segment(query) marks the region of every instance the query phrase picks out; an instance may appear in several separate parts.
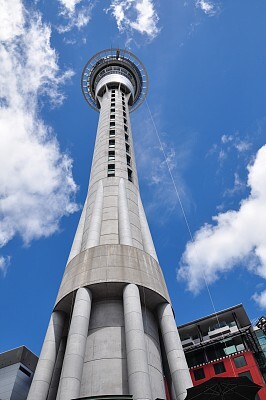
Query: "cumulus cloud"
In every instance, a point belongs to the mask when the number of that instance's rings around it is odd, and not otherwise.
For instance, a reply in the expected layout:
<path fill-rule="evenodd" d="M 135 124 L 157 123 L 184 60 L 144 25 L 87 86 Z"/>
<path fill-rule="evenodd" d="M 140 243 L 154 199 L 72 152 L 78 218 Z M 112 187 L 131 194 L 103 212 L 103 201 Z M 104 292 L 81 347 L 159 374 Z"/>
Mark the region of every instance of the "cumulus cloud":
<path fill-rule="evenodd" d="M 63 33 L 68 32 L 74 28 L 78 28 L 79 30 L 83 28 L 90 22 L 92 10 L 95 4 L 95 1 L 85 0 L 87 1 L 79 0 L 58 0 L 60 4 L 61 9 L 60 15 L 68 22 L 66 24 L 58 26 L 59 33 Z"/>
<path fill-rule="evenodd" d="M 188 243 L 182 257 L 178 274 L 178 278 L 186 281 L 189 291 L 197 293 L 203 287 L 205 278 L 208 283 L 212 283 L 219 279 L 222 274 L 240 265 L 263 278 L 266 278 L 266 237 L 265 233 L 266 217 L 266 144 L 257 153 L 254 162 L 247 167 L 248 171 L 248 178 L 247 185 L 250 189 L 250 193 L 248 197 L 242 200 L 238 210 L 231 210 L 221 213 L 213 217 L 214 224 L 205 224 L 195 233 L 194 240 Z M 266 297 L 264 293 L 256 294 L 254 298 L 261 305 Z"/>
<path fill-rule="evenodd" d="M 23 7 L 21 0 L 13 0 L 11 3 L 0 1 L 0 24 L 1 28 L 0 57 L 0 92 L 2 96 L 0 100 L 0 123 L 1 127 L 0 144 L 0 247 L 6 245 L 15 235 L 19 235 L 25 244 L 29 244 L 32 240 L 51 235 L 58 230 L 61 217 L 74 212 L 77 208 L 73 198 L 77 188 L 72 176 L 72 161 L 67 154 L 61 152 L 58 142 L 52 129 L 44 123 L 39 114 L 39 100 L 49 100 L 53 105 L 62 103 L 64 97 L 60 89 L 61 84 L 72 76 L 72 71 L 60 71 L 57 60 L 57 54 L 50 44 L 51 31 L 49 26 L 43 23 L 40 14 L 36 12 L 28 13 Z M 9 258 L 0 257 L 0 270 L 5 271 L 9 262 Z"/>
<path fill-rule="evenodd" d="M 143 35 L 145 34 L 151 39 L 155 38 L 159 33 L 159 29 L 157 25 L 159 20 L 159 18 L 157 14 L 152 0 L 113 0 L 108 10 L 106 11 L 111 11 L 112 15 L 115 17 L 119 31 L 122 32 L 127 31 L 127 32 L 135 30 L 136 31 Z"/>
<path fill-rule="evenodd" d="M 210 16 L 214 16 L 219 11 L 219 7 L 209 0 L 196 0 L 196 7 L 201 9 L 206 15 Z"/>

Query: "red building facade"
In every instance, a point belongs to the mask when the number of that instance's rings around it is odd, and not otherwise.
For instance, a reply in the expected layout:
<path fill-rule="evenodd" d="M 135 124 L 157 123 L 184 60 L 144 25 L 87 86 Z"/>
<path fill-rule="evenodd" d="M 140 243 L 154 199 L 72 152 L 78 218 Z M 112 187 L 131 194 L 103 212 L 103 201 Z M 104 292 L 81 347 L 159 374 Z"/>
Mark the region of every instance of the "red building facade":
<path fill-rule="evenodd" d="M 257 399 L 262 400 L 266 400 L 266 386 L 259 366 L 263 364 L 264 356 L 252 328 L 251 323 L 242 305 L 239 305 L 234 307 L 178 327 L 179 332 L 189 367 L 194 387 L 208 380 L 213 377 L 231 377 L 246 376 L 255 383 L 263 387 L 258 393 Z"/>

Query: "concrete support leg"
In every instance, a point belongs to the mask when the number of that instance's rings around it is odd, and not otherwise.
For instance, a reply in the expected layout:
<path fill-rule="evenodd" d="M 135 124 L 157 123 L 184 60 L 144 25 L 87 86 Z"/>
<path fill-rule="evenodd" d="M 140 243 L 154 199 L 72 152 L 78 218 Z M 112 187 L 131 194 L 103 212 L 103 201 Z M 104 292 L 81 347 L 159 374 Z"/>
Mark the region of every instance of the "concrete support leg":
<path fill-rule="evenodd" d="M 58 311 L 54 311 L 51 316 L 51 317 L 47 331 L 43 345 L 38 363 L 27 399 L 30 400 L 46 400 L 52 378 L 54 368 L 56 360 L 58 350 L 64 326 L 65 316 L 63 312 Z"/>
<path fill-rule="evenodd" d="M 138 287 L 134 284 L 128 284 L 124 289 L 123 296 L 125 327 L 126 348 L 129 389 L 129 393 L 133 395 L 134 400 L 152 399 L 148 365 L 145 341 L 142 315 L 140 299 Z"/>
<path fill-rule="evenodd" d="M 172 311 L 171 304 L 165 303 L 159 306 L 158 310 L 158 314 L 159 320 L 162 336 L 167 358 L 168 363 L 176 396 L 176 400 L 184 400 L 187 394 L 186 390 L 193 386 L 189 371 L 183 350 L 180 338 L 178 333 L 174 316 Z"/>
<path fill-rule="evenodd" d="M 71 400 L 79 396 L 85 352 L 91 308 L 91 293 L 89 289 L 84 288 L 80 288 L 77 292 L 67 341 L 59 388 L 57 396 L 57 400 Z"/>
<path fill-rule="evenodd" d="M 48 395 L 47 400 L 56 400 L 57 393 L 59 385 L 60 377 L 63 363 L 66 346 L 67 338 L 66 336 L 63 336 L 61 340 L 59 349 L 54 370 Z"/>

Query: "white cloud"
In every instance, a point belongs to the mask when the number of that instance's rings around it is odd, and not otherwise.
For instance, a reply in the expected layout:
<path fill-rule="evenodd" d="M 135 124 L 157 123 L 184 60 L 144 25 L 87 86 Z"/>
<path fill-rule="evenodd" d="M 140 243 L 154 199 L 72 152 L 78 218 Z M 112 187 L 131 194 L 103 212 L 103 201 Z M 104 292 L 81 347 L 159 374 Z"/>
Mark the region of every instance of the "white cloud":
<path fill-rule="evenodd" d="M 76 7 L 82 0 L 58 0 L 61 4 L 69 13 L 73 13 L 74 12 Z"/>
<path fill-rule="evenodd" d="M 231 210 L 219 214 L 213 218 L 214 224 L 206 224 L 197 231 L 194 237 L 194 241 L 188 243 L 184 252 L 182 258 L 178 272 L 178 278 L 184 279 L 187 283 L 188 289 L 193 292 L 199 292 L 205 283 L 204 278 L 209 284 L 219 279 L 220 275 L 240 265 L 252 272 L 266 279 L 266 237 L 265 233 L 266 219 L 266 144 L 257 153 L 254 163 L 248 166 L 248 180 L 247 184 L 250 189 L 250 193 L 248 197 L 242 200 L 237 211 Z M 258 302 L 261 298 L 257 295 Z"/>
<path fill-rule="evenodd" d="M 236 194 L 238 192 L 243 191 L 246 187 L 246 185 L 244 181 L 242 180 L 237 172 L 235 172 L 234 175 L 234 184 L 233 188 L 226 189 L 224 193 L 224 196 L 228 196 L 226 195 L 232 196 Z"/>
<path fill-rule="evenodd" d="M 196 7 L 201 9 L 206 15 L 213 16 L 219 11 L 219 7 L 209 0 L 196 0 Z"/>
<path fill-rule="evenodd" d="M 160 30 L 157 25 L 159 20 L 159 18 L 157 14 L 152 0 L 113 0 L 108 10 L 106 11 L 111 11 L 112 15 L 116 18 L 117 26 L 120 32 L 129 31 L 135 30 L 141 34 L 146 34 L 149 38 L 153 39 L 158 35 Z"/>
<path fill-rule="evenodd" d="M 23 28 L 23 8 L 22 4 L 20 0 L 12 0 L 12 6 L 7 4 L 6 0 L 0 0 L 0 17 L 1 21 L 0 30 L 0 41 L 8 40 L 18 35 L 22 32 Z"/>
<path fill-rule="evenodd" d="M 258 304 L 260 308 L 265 309 L 266 309 L 266 290 L 262 291 L 261 293 L 257 293 L 257 291 L 252 297 L 252 299 Z"/>
<path fill-rule="evenodd" d="M 68 32 L 74 28 L 78 28 L 79 30 L 83 28 L 90 22 L 92 10 L 95 4 L 95 1 L 85 0 L 87 1 L 79 0 L 58 0 L 61 6 L 61 10 L 60 14 L 66 21 L 67 19 L 67 24 L 58 26 L 59 33 L 63 33 Z"/>
<path fill-rule="evenodd" d="M 5 278 L 7 271 L 10 264 L 10 261 L 11 257 L 9 256 L 6 257 L 0 256 L 0 271 Z"/>
<path fill-rule="evenodd" d="M 51 235 L 58 230 L 61 217 L 74 212 L 77 208 L 73 198 L 77 188 L 72 176 L 72 160 L 60 151 L 59 145 L 51 128 L 45 125 L 39 116 L 38 107 L 38 101 L 48 99 L 54 104 L 61 104 L 64 98 L 60 90 L 60 85 L 73 75 L 71 71 L 61 72 L 57 62 L 57 54 L 50 44 L 51 31 L 49 26 L 43 23 L 39 14 L 33 12 L 29 13 L 23 9 L 22 2 L 18 0 L 10 3 L 0 1 L 0 25 L 3 32 L 8 32 L 9 25 L 15 25 L 16 29 L 4 36 L 5 41 L 0 42 L 0 93 L 4 94 L 0 99 L 0 123 L 1 127 L 0 144 L 0 248 L 8 243 L 15 235 L 19 235 L 26 245 L 34 239 Z M 0 267 L 3 271 L 9 259 L 1 257 Z M 20 16 L 16 18 L 16 10 L 21 10 Z"/>

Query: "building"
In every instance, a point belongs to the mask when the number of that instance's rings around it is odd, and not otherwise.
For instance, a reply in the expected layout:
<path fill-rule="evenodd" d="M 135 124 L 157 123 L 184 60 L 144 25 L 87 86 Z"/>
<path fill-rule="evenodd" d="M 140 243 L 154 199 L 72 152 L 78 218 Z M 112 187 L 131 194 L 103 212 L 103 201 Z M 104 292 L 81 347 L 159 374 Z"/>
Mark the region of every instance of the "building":
<path fill-rule="evenodd" d="M 193 385 L 197 385 L 215 376 L 223 377 L 236 376 L 246 376 L 253 381 L 261 386 L 265 386 L 261 368 L 265 365 L 265 358 L 253 329 L 250 321 L 242 304 L 238 305 L 200 319 L 185 324 L 178 327 L 181 340 L 185 353 L 186 358 L 190 371 Z M 258 395 L 261 400 L 266 400 L 266 388 L 260 390 Z"/>
<path fill-rule="evenodd" d="M 261 349 L 264 355 L 264 360 L 262 356 L 261 366 L 260 368 L 265 381 L 266 381 L 266 319 L 264 316 L 260 318 L 259 319 L 256 324 L 253 328 L 255 334 L 257 338 Z"/>
<path fill-rule="evenodd" d="M 0 400 L 26 400 L 32 380 L 35 369 L 37 364 L 38 358 L 37 356 L 24 346 L 16 348 L 0 354 Z"/>
<path fill-rule="evenodd" d="M 169 390 L 173 399 L 183 400 L 186 396 L 186 390 L 192 383 L 175 322 L 168 292 L 158 260 L 140 196 L 129 114 L 144 101 L 148 87 L 148 78 L 144 66 L 133 54 L 124 50 L 110 49 L 102 51 L 91 58 L 84 68 L 81 83 L 83 93 L 89 105 L 100 112 L 88 193 L 51 318 L 30 392 L 27 400 L 65 400 L 111 396 L 138 399 L 165 399 Z"/>

